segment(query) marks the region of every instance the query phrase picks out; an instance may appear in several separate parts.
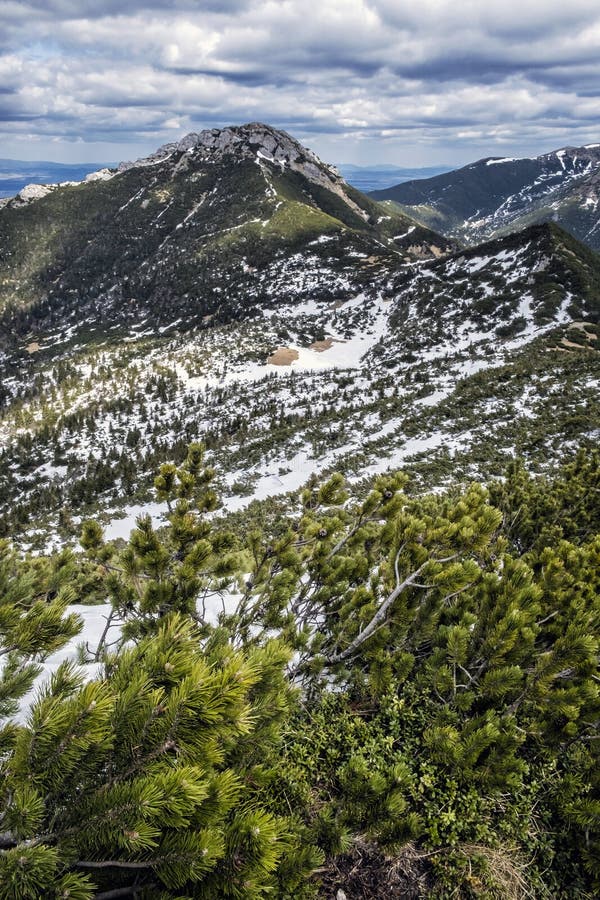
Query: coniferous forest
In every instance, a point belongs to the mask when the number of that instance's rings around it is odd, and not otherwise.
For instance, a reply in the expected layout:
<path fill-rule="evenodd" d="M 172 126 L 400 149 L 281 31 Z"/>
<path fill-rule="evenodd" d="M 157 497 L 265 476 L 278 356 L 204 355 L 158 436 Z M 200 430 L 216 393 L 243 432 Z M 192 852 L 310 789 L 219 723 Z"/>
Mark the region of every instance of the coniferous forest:
<path fill-rule="evenodd" d="M 592 900 L 600 895 L 600 376 L 600 257 L 596 250 L 600 148 L 589 145 L 525 160 L 497 157 L 405 189 L 404 203 L 365 196 L 287 132 L 255 122 L 192 133 L 135 162 L 102 169 L 81 184 L 33 185 L 0 202 L 0 900 L 394 900 Z M 476 222 L 465 198 L 475 185 L 489 201 Z"/>
<path fill-rule="evenodd" d="M 67 548 L 45 556 L 18 555 L 7 541 L 0 548 L 0 763 L 1 767 L 0 900 L 28 898 L 173 898 L 348 897 L 593 898 L 600 892 L 600 458 L 593 450 L 574 452 L 542 476 L 514 461 L 498 480 L 415 494 L 405 474 L 377 476 L 368 489 L 349 488 L 341 475 L 310 481 L 294 506 L 225 520 L 217 516 L 216 472 L 206 464 L 202 445 L 191 444 L 183 465 L 163 464 L 155 478 L 156 498 L 168 506 L 167 525 L 158 529 L 143 515 L 126 543 L 104 541 L 102 526 L 92 519 L 82 523 L 79 554 Z M 44 661 L 77 635 L 81 624 L 73 604 L 110 597 L 111 610 L 98 643 L 81 649 L 82 669 L 65 661 L 30 695 Z"/>

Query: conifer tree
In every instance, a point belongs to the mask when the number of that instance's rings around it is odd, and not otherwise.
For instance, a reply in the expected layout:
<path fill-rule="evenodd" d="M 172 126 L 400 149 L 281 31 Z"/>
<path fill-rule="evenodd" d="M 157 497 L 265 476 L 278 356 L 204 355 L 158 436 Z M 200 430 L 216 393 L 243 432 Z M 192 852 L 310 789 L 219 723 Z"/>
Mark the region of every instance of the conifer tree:
<path fill-rule="evenodd" d="M 17 711 L 19 700 L 27 694 L 47 657 L 65 644 L 80 631 L 81 621 L 76 614 L 68 612 L 68 607 L 75 599 L 72 583 L 76 572 L 73 558 L 69 551 L 64 551 L 48 561 L 42 558 L 21 560 L 6 541 L 0 541 L 0 655 L 2 662 L 0 673 L 0 719 L 4 719 Z"/>
<path fill-rule="evenodd" d="M 123 553 L 116 553 L 114 547 L 104 544 L 101 526 L 95 521 L 84 522 L 81 543 L 91 558 L 105 567 L 108 594 L 113 604 L 115 616 L 122 624 L 121 634 L 123 641 L 138 638 L 152 632 L 163 618 L 175 611 L 190 617 L 199 625 L 206 624 L 208 605 L 215 602 L 234 580 L 238 568 L 237 540 L 231 532 L 214 528 L 206 515 L 218 506 L 217 496 L 212 486 L 216 471 L 204 465 L 204 448 L 199 444 L 191 444 L 184 464 L 179 468 L 171 464 L 163 464 L 155 480 L 157 499 L 166 503 L 168 525 L 160 535 L 148 515 L 139 517 Z"/>
<path fill-rule="evenodd" d="M 399 698 L 412 728 L 397 720 L 398 733 L 381 736 L 381 753 L 389 758 L 387 773 L 378 769 L 377 759 L 358 749 L 336 772 L 329 796 L 338 794 L 329 820 L 371 832 L 392 847 L 419 836 L 427 826 L 434 844 L 442 841 L 439 826 L 423 822 L 418 803 L 420 778 L 459 785 L 481 809 L 505 791 L 522 792 L 530 766 L 549 758 L 562 767 L 556 797 L 563 796 L 562 813 L 557 799 L 553 812 L 565 834 L 586 827 L 582 842 L 591 872 L 597 871 L 593 856 L 598 845 L 596 751 L 600 708 L 598 539 L 578 546 L 562 541 L 522 560 L 511 555 L 512 543 L 502 534 L 502 513 L 491 505 L 487 493 L 475 484 L 461 494 L 410 498 L 402 494 L 403 478 L 380 479 L 365 500 L 352 502 L 339 475 L 304 493 L 302 516 L 274 542 L 254 533 L 249 540 L 255 568 L 232 624 L 243 642 L 257 642 L 277 628 L 298 652 L 292 672 L 318 709 L 333 679 L 353 702 L 369 702 L 374 710 Z M 429 775 L 410 774 L 410 760 L 387 749 L 401 734 L 428 756 Z"/>
<path fill-rule="evenodd" d="M 291 699 L 282 674 L 287 652 L 276 641 L 243 655 L 219 639 L 204 647 L 190 619 L 171 613 L 154 634 L 107 660 L 104 677 L 84 684 L 72 665 L 63 663 L 33 704 L 25 725 L 4 734 L 2 772 L 2 817 L 4 830 L 0 853 L 0 900 L 57 897 L 93 898 L 141 895 L 148 898 L 169 896 L 257 898 L 273 888 L 277 863 L 290 846 L 286 822 L 260 806 L 257 788 L 272 757 L 273 740 Z"/>
<path fill-rule="evenodd" d="M 203 449 L 193 444 L 182 468 L 163 467 L 157 478 L 158 495 L 169 504 L 168 526 L 159 536 L 148 519 L 141 519 L 122 555 L 103 543 L 101 529 L 93 521 L 84 525 L 82 543 L 103 573 L 105 586 L 124 622 L 117 653 L 104 648 L 102 676 L 87 682 L 72 664 L 64 663 L 41 690 L 22 726 L 7 725 L 2 743 L 0 813 L 5 831 L 0 846 L 0 900 L 55 897 L 98 898 L 118 896 L 230 898 L 252 900 L 272 891 L 283 878 L 288 889 L 299 883 L 321 858 L 316 848 L 302 843 L 295 823 L 273 806 L 268 794 L 282 725 L 294 699 L 284 674 L 289 651 L 274 639 L 247 650 L 234 650 L 225 631 L 207 628 L 199 608 L 209 593 L 228 583 L 234 564 L 232 535 L 214 530 L 202 515 L 217 504 L 211 485 L 214 473 L 203 467 Z M 74 592 L 66 590 L 47 604 L 32 601 L 28 593 L 36 581 L 17 572 L 5 594 L 7 653 L 53 651 L 79 628 L 77 616 L 59 618 Z M 5 680 L 15 696 L 25 694 L 38 670 L 32 664 L 24 673 L 5 667 Z M 28 616 L 15 611 L 15 605 L 29 608 Z"/>
<path fill-rule="evenodd" d="M 303 896 L 306 878 L 325 853 L 333 857 L 369 838 L 397 855 L 409 841 L 415 858 L 432 861 L 431 896 L 509 897 L 515 883 L 532 896 L 592 895 L 600 889 L 599 699 L 600 563 L 594 457 L 581 455 L 559 473 L 554 496 L 551 479 L 533 479 L 520 467 L 490 494 L 478 484 L 436 495 L 409 497 L 404 475 L 379 477 L 368 494 L 353 498 L 340 474 L 303 492 L 299 517 L 282 519 L 273 535 L 256 531 L 236 537 L 214 526 L 208 513 L 215 509 L 214 472 L 205 466 L 202 447 L 193 444 L 182 467 L 163 466 L 156 481 L 158 496 L 167 506 L 167 525 L 160 530 L 141 518 L 124 551 L 104 543 L 99 525 L 87 523 L 82 541 L 124 625 L 118 653 L 104 652 L 101 676 L 84 684 L 71 665 L 62 666 L 34 703 L 25 726 L 8 725 L 3 731 L 0 872 L 0 900 L 24 896 L 97 898 L 136 895 L 147 898 Z M 63 624 L 45 632 L 49 649 L 65 638 L 65 583 L 73 584 L 69 554 L 49 567 L 44 561 L 7 569 L 5 621 L 35 607 L 29 587 L 44 575 L 48 608 L 61 599 Z M 236 609 L 210 626 L 203 605 L 243 573 L 245 583 Z M 43 653 L 41 646 L 21 640 L 20 653 Z M 297 706 L 290 682 L 303 690 Z"/>
<path fill-rule="evenodd" d="M 531 476 L 522 460 L 515 460 L 508 467 L 505 478 L 490 485 L 491 502 L 504 513 L 503 531 L 513 547 L 520 554 L 531 552 L 538 553 L 546 547 L 554 545 L 563 538 L 575 543 L 588 540 L 600 531 L 600 454 L 596 451 L 589 451 L 581 448 L 572 459 L 567 461 L 551 476 Z"/>

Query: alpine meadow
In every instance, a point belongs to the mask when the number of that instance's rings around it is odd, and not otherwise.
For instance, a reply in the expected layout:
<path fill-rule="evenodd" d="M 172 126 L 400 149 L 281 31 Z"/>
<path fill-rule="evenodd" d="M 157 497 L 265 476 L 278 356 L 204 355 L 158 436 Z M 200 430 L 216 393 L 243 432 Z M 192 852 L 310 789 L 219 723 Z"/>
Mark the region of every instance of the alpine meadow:
<path fill-rule="evenodd" d="M 469 2 L 469 29 L 445 0 L 411 11 L 405 3 L 324 0 L 321 10 L 242 0 L 204 5 L 136 2 L 131 9 L 29 0 L 0 12 L 7 38 L 0 37 L 0 134 L 0 334 L 0 900 L 591 900 L 600 896 L 600 150 L 589 134 L 599 123 L 591 4 L 575 0 L 570 11 L 548 2 L 546 31 L 537 4 L 491 3 L 485 13 Z M 87 164 L 143 140 L 149 154 L 120 164 Z M 548 138 L 569 131 L 568 146 L 548 151 Z M 236 124 L 266 111 L 276 124 Z M 324 162 L 322 147 L 335 147 L 341 165 Z"/>

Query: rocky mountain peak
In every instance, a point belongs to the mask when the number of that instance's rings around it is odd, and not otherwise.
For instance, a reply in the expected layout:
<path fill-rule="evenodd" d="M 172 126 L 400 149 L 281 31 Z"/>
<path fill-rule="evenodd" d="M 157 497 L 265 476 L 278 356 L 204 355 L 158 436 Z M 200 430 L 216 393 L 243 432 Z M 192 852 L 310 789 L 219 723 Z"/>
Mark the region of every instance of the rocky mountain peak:
<path fill-rule="evenodd" d="M 341 175 L 335 167 L 325 163 L 311 150 L 301 144 L 288 133 L 259 122 L 254 122 L 239 126 L 229 126 L 221 129 L 215 128 L 189 133 L 179 141 L 165 144 L 147 158 L 120 164 L 119 171 L 155 164 L 186 152 L 202 160 L 215 161 L 229 155 L 242 159 L 255 158 L 259 163 L 265 162 L 298 171 L 313 181 L 330 184 L 344 183 Z"/>
<path fill-rule="evenodd" d="M 547 158 L 563 158 L 581 162 L 585 161 L 600 162 L 600 144 L 596 143 L 578 147 L 569 145 L 544 155 Z"/>
<path fill-rule="evenodd" d="M 338 194 L 364 218 L 358 207 L 345 195 L 346 183 L 335 166 L 325 163 L 310 149 L 304 146 L 286 132 L 259 122 L 252 122 L 245 125 L 206 129 L 200 132 L 191 132 L 178 141 L 164 144 L 148 156 L 132 161 L 121 162 L 116 170 L 105 168 L 86 176 L 85 183 L 108 180 L 119 174 L 135 169 L 151 167 L 171 162 L 175 168 L 188 156 L 199 164 L 221 162 L 229 158 L 238 161 L 252 159 L 262 166 L 269 164 L 282 172 L 286 170 L 297 171 L 309 180 Z M 26 186 L 16 198 L 6 198 L 0 202 L 0 207 L 10 204 L 23 205 L 39 199 L 54 189 L 57 185 L 32 185 Z"/>

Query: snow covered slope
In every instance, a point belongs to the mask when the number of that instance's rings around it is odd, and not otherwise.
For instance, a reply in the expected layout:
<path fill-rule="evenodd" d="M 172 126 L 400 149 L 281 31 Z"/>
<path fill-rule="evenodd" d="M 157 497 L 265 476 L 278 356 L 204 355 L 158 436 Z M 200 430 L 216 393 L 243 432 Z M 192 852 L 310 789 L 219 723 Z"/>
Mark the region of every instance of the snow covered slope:
<path fill-rule="evenodd" d="M 4 530 L 26 546 L 41 547 L 76 534 L 81 517 L 100 514 L 111 537 L 124 537 L 144 510 L 159 522 L 163 511 L 151 495 L 152 476 L 162 462 L 182 460 L 189 440 L 203 439 L 220 474 L 225 513 L 238 514 L 254 500 L 282 496 L 301 487 L 312 475 L 340 469 L 356 481 L 392 467 L 409 469 L 416 484 L 434 485 L 501 472 L 513 453 L 524 454 L 535 468 L 557 457 L 573 442 L 594 442 L 600 429 L 600 267 L 595 255 L 554 226 L 535 226 L 522 233 L 441 258 L 390 266 L 353 249 L 344 260 L 349 270 L 368 273 L 361 282 L 350 280 L 335 298 L 320 289 L 320 263 L 312 248 L 327 248 L 331 235 L 315 236 L 303 254 L 292 254 L 271 271 L 287 287 L 277 303 L 266 301 L 251 317 L 223 323 L 213 320 L 194 327 L 174 319 L 158 330 L 144 320 L 99 336 L 86 321 L 37 334 L 36 346 L 3 357 L 0 475 L 0 506 Z"/>
<path fill-rule="evenodd" d="M 600 143 L 578 148 L 569 147 L 531 159 L 487 158 L 457 170 L 428 179 L 407 182 L 372 194 L 375 199 L 393 201 L 405 212 L 427 225 L 466 243 L 475 244 L 487 238 L 539 222 L 556 222 L 583 242 L 596 249 L 600 249 L 600 209 L 598 204 L 600 185 Z"/>

